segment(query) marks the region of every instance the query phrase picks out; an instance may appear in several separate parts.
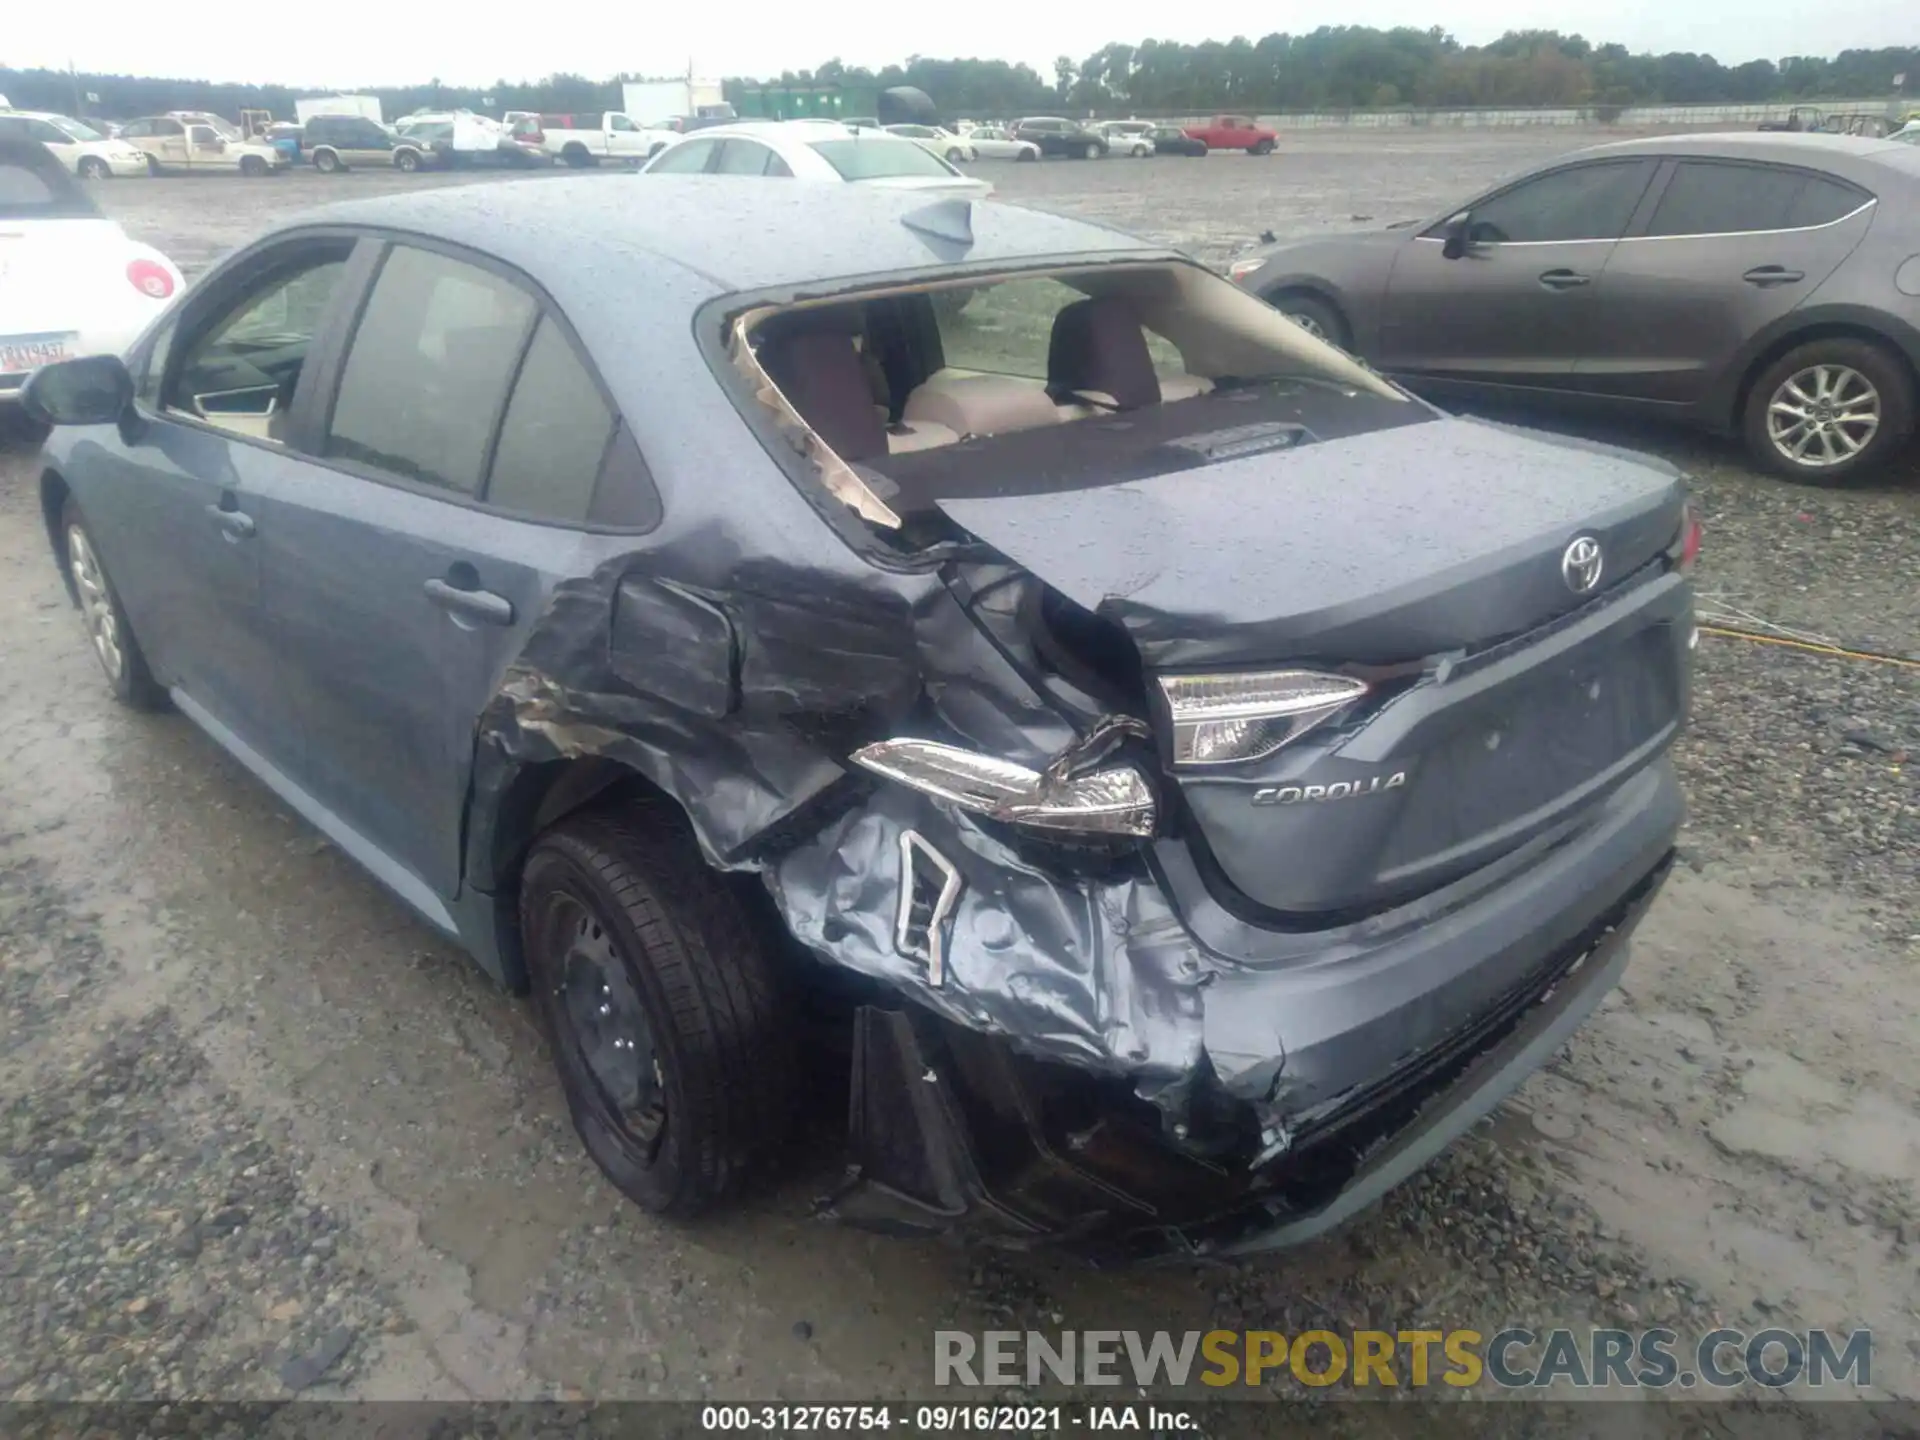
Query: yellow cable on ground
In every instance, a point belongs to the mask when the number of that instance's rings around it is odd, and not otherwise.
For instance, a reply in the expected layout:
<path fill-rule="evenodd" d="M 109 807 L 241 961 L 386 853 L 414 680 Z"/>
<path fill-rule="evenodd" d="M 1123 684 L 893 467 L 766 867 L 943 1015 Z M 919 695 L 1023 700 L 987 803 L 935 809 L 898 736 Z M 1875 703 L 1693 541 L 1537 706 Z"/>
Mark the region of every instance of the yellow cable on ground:
<path fill-rule="evenodd" d="M 1920 670 L 1920 660 L 1872 652 L 1842 648 L 1733 628 L 1702 624 L 1697 627 L 1702 634 L 1743 640 L 1795 649 L 1819 655 L 1887 664 L 1902 668 Z"/>

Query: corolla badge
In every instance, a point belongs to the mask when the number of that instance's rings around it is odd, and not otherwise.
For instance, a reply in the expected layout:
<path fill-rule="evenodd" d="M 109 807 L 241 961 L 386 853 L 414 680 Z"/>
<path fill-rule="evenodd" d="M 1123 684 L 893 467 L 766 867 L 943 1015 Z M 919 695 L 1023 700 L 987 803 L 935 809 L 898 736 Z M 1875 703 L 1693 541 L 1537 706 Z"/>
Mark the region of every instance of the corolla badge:
<path fill-rule="evenodd" d="M 1572 541 L 1564 551 L 1561 562 L 1561 572 L 1566 585 L 1575 594 L 1588 594 L 1598 585 L 1603 571 L 1604 559 L 1599 542 L 1592 537 L 1583 535 Z"/>
<path fill-rule="evenodd" d="M 1262 787 L 1254 792 L 1251 803 L 1258 805 L 1288 805 L 1369 795 L 1404 786 L 1407 780 L 1406 771 L 1398 771 L 1388 775 L 1377 774 L 1362 780 L 1336 782 L 1329 784 L 1290 785 Z"/>

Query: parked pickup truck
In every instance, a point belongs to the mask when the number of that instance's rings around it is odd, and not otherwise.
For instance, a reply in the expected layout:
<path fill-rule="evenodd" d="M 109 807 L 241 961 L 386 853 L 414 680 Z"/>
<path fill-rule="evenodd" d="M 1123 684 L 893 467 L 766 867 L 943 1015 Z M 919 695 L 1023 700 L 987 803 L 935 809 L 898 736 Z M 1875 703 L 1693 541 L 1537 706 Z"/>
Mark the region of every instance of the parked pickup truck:
<path fill-rule="evenodd" d="M 1254 155 L 1267 155 L 1275 149 L 1278 138 L 1277 132 L 1260 126 L 1253 120 L 1244 116 L 1219 115 L 1206 124 L 1186 127 L 1184 132 L 1190 137 L 1204 141 L 1211 150 L 1243 150 Z"/>
<path fill-rule="evenodd" d="M 640 164 L 678 137 L 670 131 L 649 129 L 621 111 L 583 114 L 540 114 L 536 129 L 529 130 L 524 119 L 515 129 L 514 138 L 522 142 L 536 138 L 546 151 L 565 164 L 581 168 L 609 160 Z"/>

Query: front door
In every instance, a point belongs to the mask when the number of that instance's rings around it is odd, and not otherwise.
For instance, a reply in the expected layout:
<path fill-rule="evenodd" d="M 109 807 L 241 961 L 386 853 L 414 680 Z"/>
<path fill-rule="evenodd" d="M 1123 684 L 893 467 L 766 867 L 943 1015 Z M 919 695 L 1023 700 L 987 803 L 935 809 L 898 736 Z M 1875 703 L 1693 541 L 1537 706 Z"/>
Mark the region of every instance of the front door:
<path fill-rule="evenodd" d="M 267 604 L 284 664 L 288 695 L 303 717 L 299 784 L 365 846 L 362 858 L 426 914 L 445 923 L 445 906 L 460 890 L 462 823 L 478 718 L 558 580 L 580 563 L 582 536 L 566 525 L 584 523 L 613 422 L 596 386 L 530 291 L 500 273 L 438 251 L 397 244 L 387 253 L 339 371 L 321 461 L 275 488 L 262 504 Z"/>
<path fill-rule="evenodd" d="M 210 126 L 194 124 L 187 127 L 188 159 L 189 167 L 196 170 L 229 169 L 235 167 L 235 159 L 229 152 L 227 141 Z"/>
<path fill-rule="evenodd" d="M 267 252 L 230 279 L 217 277 L 150 346 L 136 401 L 140 421 L 86 469 L 87 483 L 114 491 L 90 507 L 87 492 L 79 496 L 157 676 L 277 768 L 284 769 L 297 743 L 297 729 L 284 697 L 276 648 L 263 609 L 260 498 L 308 463 L 290 446 L 287 421 L 302 393 L 305 363 L 329 315 L 328 304 L 343 275 L 350 241 L 298 242 Z"/>
<path fill-rule="evenodd" d="M 1578 361 L 1592 341 L 1595 286 L 1620 235 L 1626 230 L 1657 167 L 1651 158 L 1582 163 L 1535 176 L 1474 203 L 1469 212 L 1470 236 L 1464 252 L 1450 259 L 1445 242 L 1450 220 L 1403 244 L 1392 269 L 1384 308 L 1380 367 L 1414 381 L 1482 391 L 1571 388 Z"/>
<path fill-rule="evenodd" d="M 1690 405 L 1705 399 L 1726 364 L 1755 336 L 1804 302 L 1864 238 L 1874 216 L 1873 196 L 1831 176 L 1786 167 L 1718 160 L 1684 159 L 1676 163 L 1642 232 L 1616 246 L 1595 289 L 1597 345 L 1579 364 L 1580 389 L 1645 402 Z"/>

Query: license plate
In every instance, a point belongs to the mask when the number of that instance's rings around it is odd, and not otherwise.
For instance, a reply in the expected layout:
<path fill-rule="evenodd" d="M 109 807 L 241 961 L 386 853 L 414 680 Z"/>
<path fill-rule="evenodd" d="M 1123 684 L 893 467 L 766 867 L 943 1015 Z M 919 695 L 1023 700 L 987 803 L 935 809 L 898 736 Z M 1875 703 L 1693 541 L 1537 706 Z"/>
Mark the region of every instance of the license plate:
<path fill-rule="evenodd" d="M 74 336 L 69 334 L 42 334 L 0 337 L 0 373 L 23 372 L 64 359 Z"/>

